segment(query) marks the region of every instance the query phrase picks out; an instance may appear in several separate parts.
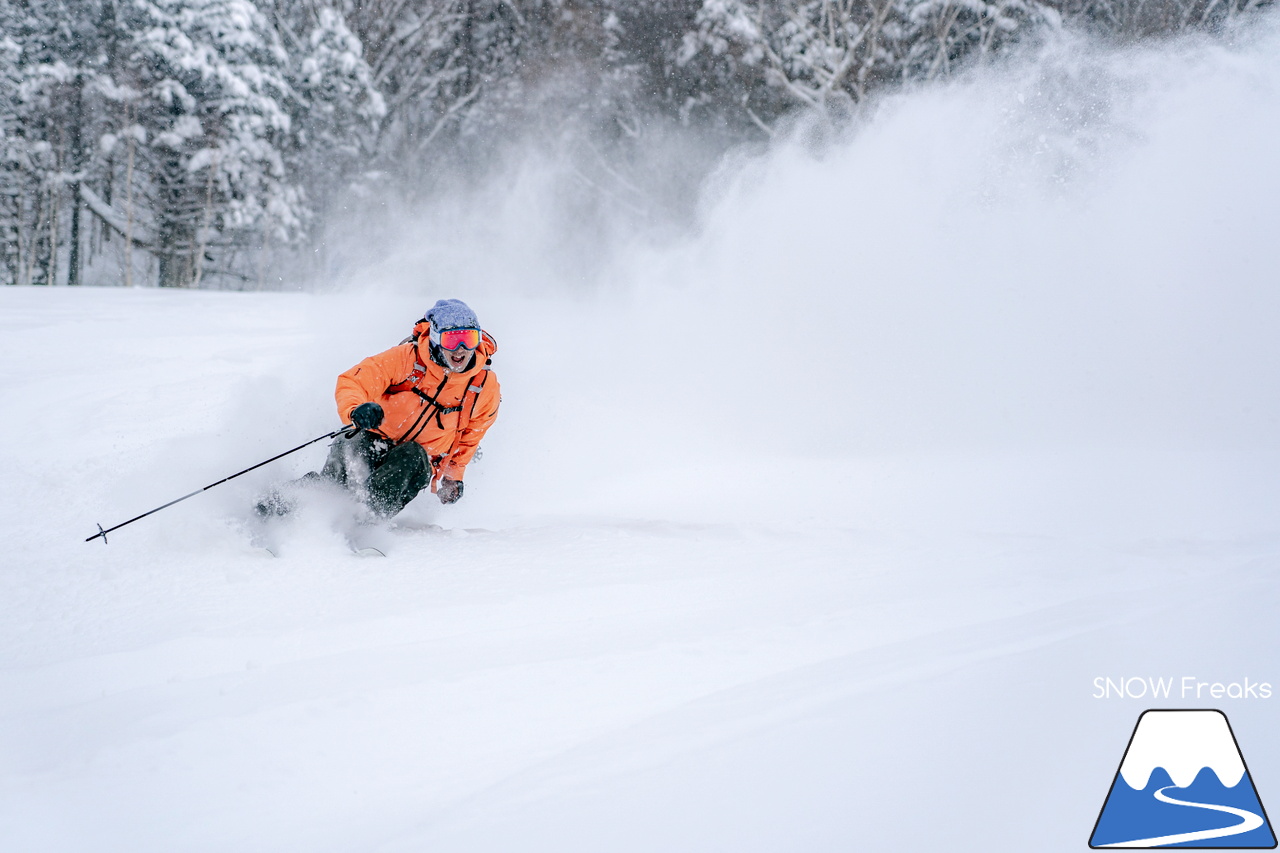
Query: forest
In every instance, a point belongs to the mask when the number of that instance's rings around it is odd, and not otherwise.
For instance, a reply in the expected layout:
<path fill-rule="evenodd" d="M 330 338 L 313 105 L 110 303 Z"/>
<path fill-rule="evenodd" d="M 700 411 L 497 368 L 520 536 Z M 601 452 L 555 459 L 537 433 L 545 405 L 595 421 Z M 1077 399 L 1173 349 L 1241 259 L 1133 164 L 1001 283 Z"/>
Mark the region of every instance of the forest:
<path fill-rule="evenodd" d="M 684 203 L 720 155 L 737 146 L 765 145 L 804 116 L 846 127 L 881 94 L 962 72 L 1068 27 L 1118 41 L 1165 38 L 1191 29 L 1221 34 L 1264 3 L 1257 0 L 650 0 L 0 0 L 0 282 L 10 285 L 113 285 L 224 289 L 306 288 L 322 280 L 343 223 L 413 207 L 488 172 L 512 140 L 536 139 L 567 152 L 580 193 L 640 219 Z M 655 139 L 698 139 L 697 152 L 654 157 Z"/>

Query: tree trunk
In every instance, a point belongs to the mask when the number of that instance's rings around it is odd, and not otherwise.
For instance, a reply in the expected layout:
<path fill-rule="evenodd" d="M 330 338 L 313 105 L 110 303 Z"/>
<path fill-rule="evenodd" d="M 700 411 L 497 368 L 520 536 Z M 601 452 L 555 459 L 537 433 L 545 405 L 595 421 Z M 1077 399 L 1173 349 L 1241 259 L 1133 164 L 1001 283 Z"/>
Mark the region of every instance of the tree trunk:
<path fill-rule="evenodd" d="M 156 217 L 158 226 L 156 238 L 156 255 L 159 263 L 158 286 L 179 288 L 190 286 L 194 272 L 191 254 L 196 237 L 194 213 L 199 210 L 198 201 L 194 211 L 190 182 L 178 152 L 169 151 L 162 156 L 156 170 Z"/>
<path fill-rule="evenodd" d="M 67 282 L 67 286 L 76 286 L 80 284 L 81 257 L 80 246 L 81 241 L 80 232 L 81 205 L 79 197 L 79 181 L 71 184 L 72 202 L 70 232 L 69 264 Z"/>
<path fill-rule="evenodd" d="M 163 252 L 158 255 L 158 283 L 160 287 L 167 287 L 180 288 L 188 285 L 185 276 L 188 265 L 183 254 L 171 252 Z"/>
<path fill-rule="evenodd" d="M 69 260 L 67 278 L 67 286 L 76 286 L 80 284 L 82 262 L 80 225 L 81 215 L 80 182 L 78 179 L 70 184 L 70 194 L 71 200 Z M 84 167 L 84 153 L 82 149 L 83 135 L 83 79 L 77 74 L 72 99 L 72 112 L 69 131 L 70 165 L 72 173 L 78 175 Z"/>
<path fill-rule="evenodd" d="M 21 277 L 20 273 L 21 257 L 19 241 L 21 208 L 18 170 L 9 162 L 0 167 L 0 263 L 5 284 L 18 284 Z"/>

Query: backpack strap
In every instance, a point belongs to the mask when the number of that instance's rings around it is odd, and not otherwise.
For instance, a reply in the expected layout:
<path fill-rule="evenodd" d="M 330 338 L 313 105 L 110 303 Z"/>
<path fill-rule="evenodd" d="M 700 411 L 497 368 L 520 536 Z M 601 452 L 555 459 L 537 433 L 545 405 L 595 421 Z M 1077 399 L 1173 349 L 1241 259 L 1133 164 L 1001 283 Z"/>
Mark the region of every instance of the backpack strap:
<path fill-rule="evenodd" d="M 447 376 L 434 393 L 430 395 L 420 389 L 419 383 L 426 374 L 426 366 L 420 361 L 415 361 L 415 365 L 409 377 L 399 382 L 388 386 L 385 393 L 390 394 L 405 392 L 414 393 L 427 403 L 427 411 L 430 415 L 434 407 L 434 414 L 438 428 L 443 429 L 442 415 L 461 411 L 462 406 L 442 406 L 437 399 L 447 381 Z M 407 437 L 419 423 L 422 414 L 401 440 L 406 441 L 413 439 Z"/>
<path fill-rule="evenodd" d="M 467 428 L 472 417 L 480 395 L 490 374 L 491 368 L 487 360 L 478 379 L 478 383 L 474 380 L 469 384 L 459 407 L 461 411 L 458 424 L 458 433 Z M 457 442 L 457 436 L 455 436 L 455 449 Z"/>
<path fill-rule="evenodd" d="M 426 366 L 419 361 L 415 359 L 415 365 L 409 377 L 401 381 L 388 386 L 385 393 L 390 394 L 398 393 L 415 389 L 418 382 L 426 375 Z"/>
<path fill-rule="evenodd" d="M 479 397 L 490 374 L 492 358 L 488 358 L 478 377 L 472 380 L 467 388 L 460 405 L 450 411 L 460 411 L 454 439 L 449 451 L 444 458 L 451 458 L 457 450 L 463 431 L 468 427 Z M 442 476 L 441 470 L 443 466 L 437 465 L 435 471 L 431 485 L 431 489 L 434 494 L 439 481 Z"/>
<path fill-rule="evenodd" d="M 428 395 L 415 385 L 410 390 L 423 399 L 426 403 L 411 426 L 405 432 L 397 442 L 399 444 L 407 443 L 416 439 L 430 421 L 433 408 L 437 409 L 441 408 L 438 397 L 443 390 L 448 380 L 447 373 L 437 387 L 433 395 Z M 436 411 L 437 422 L 441 424 L 438 411 Z"/>

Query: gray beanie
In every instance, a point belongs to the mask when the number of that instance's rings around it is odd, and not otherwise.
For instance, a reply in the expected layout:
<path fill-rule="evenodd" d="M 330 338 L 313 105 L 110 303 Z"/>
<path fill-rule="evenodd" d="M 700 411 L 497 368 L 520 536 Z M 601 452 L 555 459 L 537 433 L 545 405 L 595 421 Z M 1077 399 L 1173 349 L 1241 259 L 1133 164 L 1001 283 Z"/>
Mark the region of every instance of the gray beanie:
<path fill-rule="evenodd" d="M 443 299 L 436 302 L 423 318 L 431 323 L 432 331 L 437 332 L 444 330 L 467 328 L 481 329 L 480 324 L 474 312 L 466 303 L 456 299 Z"/>

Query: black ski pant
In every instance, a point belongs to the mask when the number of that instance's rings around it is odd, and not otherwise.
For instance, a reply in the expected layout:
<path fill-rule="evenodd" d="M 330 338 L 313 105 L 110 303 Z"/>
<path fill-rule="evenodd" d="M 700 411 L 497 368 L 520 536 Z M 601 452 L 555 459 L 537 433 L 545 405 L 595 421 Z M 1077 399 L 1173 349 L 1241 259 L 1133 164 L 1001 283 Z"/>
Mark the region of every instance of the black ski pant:
<path fill-rule="evenodd" d="M 350 489 L 377 515 L 386 518 L 396 515 L 431 482 L 431 466 L 427 452 L 420 444 L 412 441 L 396 446 L 389 440 L 367 431 L 361 431 L 352 437 L 339 436 L 332 444 L 320 475 Z"/>

